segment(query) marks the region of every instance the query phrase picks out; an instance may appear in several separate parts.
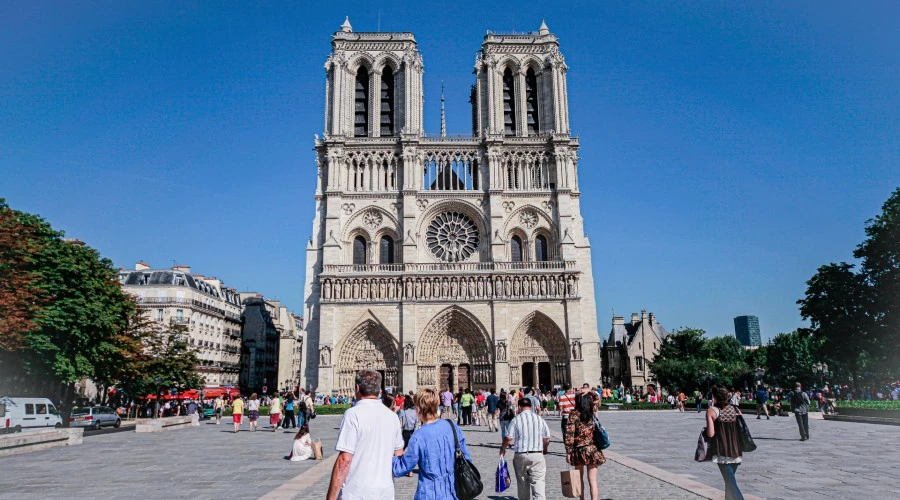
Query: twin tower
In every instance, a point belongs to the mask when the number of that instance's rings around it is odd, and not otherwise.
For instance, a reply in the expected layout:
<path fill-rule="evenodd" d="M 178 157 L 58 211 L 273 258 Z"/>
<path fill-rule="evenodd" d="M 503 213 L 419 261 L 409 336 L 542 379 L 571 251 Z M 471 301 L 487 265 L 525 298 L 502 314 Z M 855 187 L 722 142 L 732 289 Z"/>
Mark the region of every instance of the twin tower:
<path fill-rule="evenodd" d="M 597 330 L 590 246 L 584 231 L 577 178 L 578 142 L 569 132 L 565 61 L 556 36 L 543 23 L 538 31 L 525 34 L 487 33 L 478 54 L 472 91 L 472 137 L 451 137 L 425 135 L 423 127 L 423 60 L 412 33 L 354 32 L 348 19 L 334 35 L 326 64 L 324 135 L 316 140 L 316 214 L 307 251 L 305 298 L 307 329 L 302 385 L 323 392 L 353 392 L 355 372 L 368 368 L 381 371 L 386 387 L 406 391 L 422 387 L 464 389 L 539 386 L 547 389 L 566 383 L 601 383 L 599 336 Z"/>

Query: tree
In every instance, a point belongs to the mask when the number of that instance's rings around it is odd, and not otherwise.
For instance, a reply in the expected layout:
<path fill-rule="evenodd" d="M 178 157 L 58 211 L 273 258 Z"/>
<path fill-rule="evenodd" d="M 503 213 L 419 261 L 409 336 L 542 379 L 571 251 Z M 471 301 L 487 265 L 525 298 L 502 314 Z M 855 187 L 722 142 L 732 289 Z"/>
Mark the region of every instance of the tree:
<path fill-rule="evenodd" d="M 50 228 L 24 223 L 22 214 L 13 210 L 0 197 L 0 350 L 13 351 L 23 348 L 25 334 L 36 327 L 34 320 L 38 310 L 45 302 L 46 298 L 38 286 L 38 277 L 34 271 L 33 264 L 36 254 L 42 250 L 40 233 Z"/>
<path fill-rule="evenodd" d="M 30 283 L 46 301 L 28 310 L 28 304 L 13 304 L 13 308 L 34 312 L 29 327 L 17 332 L 20 345 L 16 353 L 7 348 L 0 352 L 0 364 L 5 372 L 3 378 L 19 394 L 35 393 L 55 397 L 61 400 L 63 412 L 73 402 L 74 384 L 84 378 L 90 378 L 104 386 L 110 379 L 101 367 L 111 361 L 121 363 L 137 352 L 125 353 L 130 349 L 140 349 L 136 344 L 125 342 L 121 335 L 127 325 L 127 319 L 134 310 L 134 303 L 121 289 L 112 262 L 100 256 L 97 251 L 79 242 L 65 241 L 42 217 L 12 210 L 4 204 L 0 209 L 7 221 L 16 220 L 19 225 L 6 226 L 21 229 L 14 233 L 28 251 L 27 258 L 21 259 L 19 267 L 28 277 Z"/>
<path fill-rule="evenodd" d="M 705 330 L 687 327 L 675 330 L 663 340 L 659 352 L 650 364 L 650 368 L 656 379 L 662 386 L 688 391 L 692 389 L 706 386 L 706 381 L 703 374 L 709 371 L 706 362 L 698 356 L 706 342 L 704 338 Z"/>
<path fill-rule="evenodd" d="M 900 188 L 897 188 L 883 205 L 881 214 L 867 221 L 865 230 L 867 238 L 854 250 L 854 257 L 861 260 L 860 273 L 864 278 L 868 291 L 866 303 L 869 307 L 869 337 L 874 348 L 867 353 L 873 358 L 874 369 L 894 378 L 900 373 Z"/>
<path fill-rule="evenodd" d="M 892 193 L 882 207 L 882 213 L 866 222 L 866 239 L 858 245 L 853 255 L 860 260 L 859 268 L 845 262 L 828 264 L 819 268 L 814 276 L 808 281 L 805 297 L 798 301 L 802 317 L 809 320 L 814 335 L 822 341 L 821 355 L 837 362 L 839 368 L 847 373 L 849 378 L 858 379 L 863 370 L 872 370 L 888 378 L 900 375 L 900 242 L 900 187 Z"/>
<path fill-rule="evenodd" d="M 767 366 L 766 379 L 781 387 L 792 387 L 794 383 L 799 382 L 809 387 L 816 380 L 812 368 L 820 348 L 821 339 L 817 339 L 810 330 L 802 329 L 789 333 L 782 333 L 776 336 L 767 345 Z"/>
<path fill-rule="evenodd" d="M 199 361 L 193 349 L 189 346 L 187 329 L 182 326 L 176 326 L 166 330 L 158 330 L 144 339 L 144 345 L 147 355 L 146 362 L 142 365 L 140 382 L 147 389 L 154 387 L 153 391 L 147 392 L 155 392 L 155 379 L 161 380 L 164 385 L 177 386 L 184 389 L 201 387 L 202 381 L 196 371 L 196 367 Z"/>

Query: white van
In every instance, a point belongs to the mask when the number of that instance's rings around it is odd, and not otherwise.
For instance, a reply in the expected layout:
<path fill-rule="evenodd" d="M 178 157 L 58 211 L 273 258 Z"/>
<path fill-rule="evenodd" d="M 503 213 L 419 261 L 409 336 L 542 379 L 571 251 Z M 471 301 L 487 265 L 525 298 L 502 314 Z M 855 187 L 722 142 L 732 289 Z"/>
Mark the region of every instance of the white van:
<path fill-rule="evenodd" d="M 0 397 L 0 432 L 20 432 L 24 429 L 37 428 L 57 428 L 62 427 L 63 423 L 59 412 L 50 400 L 45 398 Z"/>

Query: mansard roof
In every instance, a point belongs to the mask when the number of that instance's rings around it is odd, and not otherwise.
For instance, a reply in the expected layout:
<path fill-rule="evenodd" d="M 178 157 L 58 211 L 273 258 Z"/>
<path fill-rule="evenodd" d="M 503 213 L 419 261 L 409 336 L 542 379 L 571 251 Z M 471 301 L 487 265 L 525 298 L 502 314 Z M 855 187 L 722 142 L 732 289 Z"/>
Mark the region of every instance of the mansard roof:
<path fill-rule="evenodd" d="M 222 292 L 216 287 L 193 275 L 182 271 L 171 269 L 144 269 L 142 270 L 125 270 L 119 272 L 119 279 L 123 286 L 159 286 L 186 287 L 226 301 L 235 305 L 240 305 L 239 297 L 235 293 L 231 293 L 223 287 Z"/>

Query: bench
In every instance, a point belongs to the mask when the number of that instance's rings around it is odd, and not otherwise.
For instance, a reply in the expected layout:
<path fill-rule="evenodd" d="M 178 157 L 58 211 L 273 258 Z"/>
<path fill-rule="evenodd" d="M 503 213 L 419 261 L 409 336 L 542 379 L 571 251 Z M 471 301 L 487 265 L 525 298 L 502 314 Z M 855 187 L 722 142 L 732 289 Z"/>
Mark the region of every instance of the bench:
<path fill-rule="evenodd" d="M 196 415 L 181 416 L 152 419 L 148 419 L 138 422 L 135 427 L 135 432 L 140 433 L 155 432 L 159 432 L 199 426 L 199 416 L 195 414 Z"/>
<path fill-rule="evenodd" d="M 0 456 L 6 456 L 58 447 L 82 444 L 84 428 L 59 428 L 52 429 L 28 431 L 12 434 L 0 435 Z"/>

